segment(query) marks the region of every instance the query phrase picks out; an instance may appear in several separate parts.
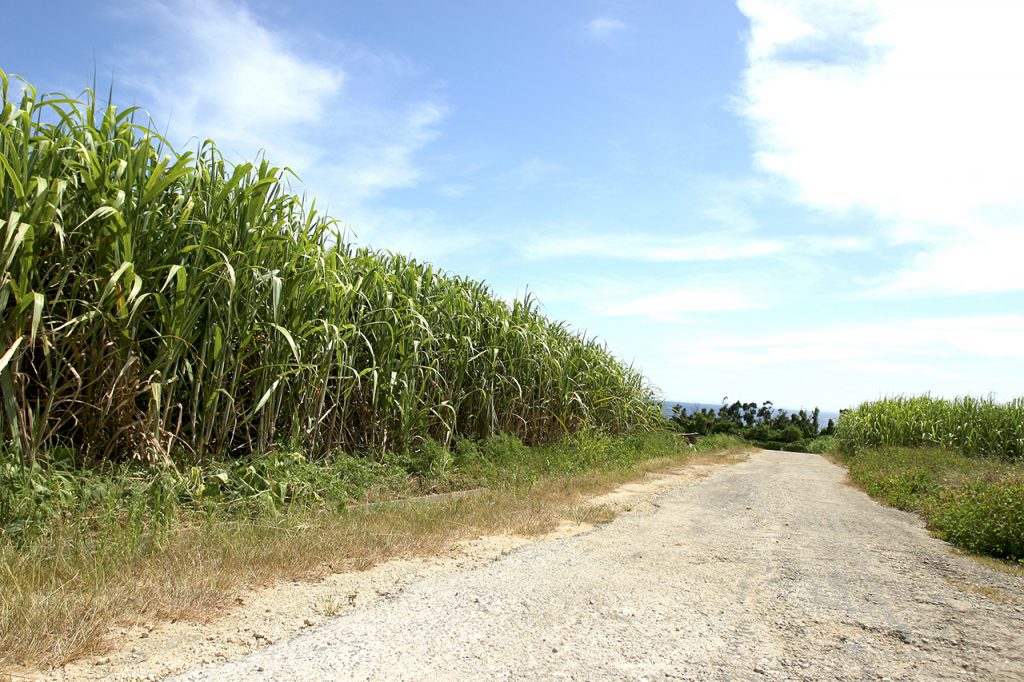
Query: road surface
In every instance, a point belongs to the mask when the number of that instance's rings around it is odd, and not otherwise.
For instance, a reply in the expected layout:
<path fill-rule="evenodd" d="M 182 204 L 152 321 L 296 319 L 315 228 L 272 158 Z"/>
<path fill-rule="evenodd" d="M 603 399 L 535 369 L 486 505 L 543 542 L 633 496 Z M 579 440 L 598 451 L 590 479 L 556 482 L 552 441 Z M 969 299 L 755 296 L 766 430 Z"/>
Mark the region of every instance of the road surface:
<path fill-rule="evenodd" d="M 594 680 L 951 679 L 1024 679 L 1024 579 L 982 565 L 928 535 L 917 517 L 879 505 L 845 483 L 845 471 L 816 455 L 759 451 L 746 462 L 717 468 L 709 477 L 664 492 L 649 503 L 585 534 L 530 543 L 488 564 L 412 584 L 396 595 L 229 663 L 190 671 L 179 680 L 480 680 Z"/>

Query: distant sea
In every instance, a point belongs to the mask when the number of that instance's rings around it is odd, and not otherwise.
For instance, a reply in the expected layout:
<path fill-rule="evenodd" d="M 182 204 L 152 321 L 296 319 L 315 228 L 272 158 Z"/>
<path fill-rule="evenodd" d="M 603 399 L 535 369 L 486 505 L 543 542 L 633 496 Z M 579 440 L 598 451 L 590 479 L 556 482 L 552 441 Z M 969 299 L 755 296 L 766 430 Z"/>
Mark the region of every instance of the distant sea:
<path fill-rule="evenodd" d="M 688 413 L 698 412 L 704 409 L 710 409 L 716 412 L 721 406 L 721 404 L 714 404 L 698 403 L 666 400 L 661 403 L 662 412 L 667 418 L 672 415 L 674 406 L 679 405 L 686 409 Z M 819 423 L 823 429 L 827 424 L 829 419 L 835 420 L 838 419 L 838 412 L 821 410 L 819 417 Z M 776 407 L 775 410 L 784 410 L 788 413 L 798 412 L 800 408 L 794 409 L 783 407 Z M 809 413 L 813 411 L 814 407 L 806 408 Z"/>

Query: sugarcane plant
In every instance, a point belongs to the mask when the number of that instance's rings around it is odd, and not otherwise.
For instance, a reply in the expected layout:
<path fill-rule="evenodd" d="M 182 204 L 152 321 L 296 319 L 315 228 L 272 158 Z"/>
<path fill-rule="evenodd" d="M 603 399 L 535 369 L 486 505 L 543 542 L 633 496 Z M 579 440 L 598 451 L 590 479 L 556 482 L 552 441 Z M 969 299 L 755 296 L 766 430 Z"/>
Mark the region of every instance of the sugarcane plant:
<path fill-rule="evenodd" d="M 291 172 L 263 158 L 232 165 L 209 139 L 187 152 L 176 152 L 137 108 L 118 109 L 111 95 L 103 105 L 91 89 L 78 98 L 42 94 L 0 72 L 0 400 L 0 448 L 17 453 L 28 465 L 58 448 L 82 460 L 134 459 L 171 462 L 181 458 L 247 456 L 286 441 L 314 455 L 335 451 L 381 453 L 431 439 L 442 442 L 508 433 L 530 443 L 544 443 L 587 427 L 617 432 L 650 426 L 658 417 L 651 389 L 641 373 L 617 360 L 601 342 L 544 316 L 531 296 L 506 303 L 482 283 L 455 276 L 411 258 L 348 244 L 343 226 L 290 191 Z"/>
<path fill-rule="evenodd" d="M 854 409 L 842 411 L 838 421 L 836 434 L 840 447 L 850 453 L 862 448 L 892 447 L 942 447 L 973 456 L 1024 459 L 1024 397 L 1000 403 L 991 397 L 976 397 L 966 396 L 953 399 L 943 399 L 925 395 L 916 397 L 896 396 L 864 403 Z"/>

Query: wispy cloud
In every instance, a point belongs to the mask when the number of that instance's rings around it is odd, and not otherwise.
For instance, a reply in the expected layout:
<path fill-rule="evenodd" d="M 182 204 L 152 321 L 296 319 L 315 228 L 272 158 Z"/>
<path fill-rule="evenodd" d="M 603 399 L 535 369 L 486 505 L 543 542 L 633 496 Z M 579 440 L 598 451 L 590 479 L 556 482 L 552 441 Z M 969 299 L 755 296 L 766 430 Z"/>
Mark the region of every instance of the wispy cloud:
<path fill-rule="evenodd" d="M 605 16 L 599 16 L 588 21 L 584 26 L 584 34 L 589 38 L 598 42 L 606 43 L 610 43 L 630 29 L 630 25 L 616 18 Z"/>
<path fill-rule="evenodd" d="M 449 223 L 437 212 L 428 208 L 406 209 L 373 204 L 366 204 L 351 209 L 343 218 L 353 229 L 352 240 L 355 244 L 383 248 L 447 268 L 450 257 L 471 252 L 483 253 L 494 245 L 487 243 L 486 236 L 475 232 L 450 229 Z"/>
<path fill-rule="evenodd" d="M 519 185 L 528 185 L 549 179 L 563 170 L 561 165 L 542 158 L 532 157 L 523 161 L 506 172 L 502 177 L 502 181 Z"/>
<path fill-rule="evenodd" d="M 753 240 L 738 236 L 709 235 L 686 238 L 667 238 L 652 234 L 639 234 L 626 230 L 620 235 L 595 234 L 563 236 L 534 236 L 522 243 L 519 248 L 524 256 L 531 259 L 576 258 L 606 258 L 656 262 L 726 260 L 753 258 L 777 252 L 783 248 L 782 243 L 765 240 Z"/>
<path fill-rule="evenodd" d="M 864 298 L 885 298 L 904 295 L 991 293 L 1024 290 L 1024 268 L 1021 264 L 1021 255 L 1024 251 L 1024 230 L 994 230 L 978 227 L 972 231 L 948 241 L 937 247 L 921 249 L 901 271 L 885 278 L 860 294 Z"/>
<path fill-rule="evenodd" d="M 658 321 L 679 322 L 684 314 L 725 312 L 756 309 L 761 304 L 753 293 L 707 288 L 674 288 L 670 292 L 628 300 L 603 308 L 600 312 L 608 316 L 616 317 L 625 316 L 642 317 Z"/>
<path fill-rule="evenodd" d="M 736 367 L 750 367 L 785 364 L 799 365 L 811 361 L 828 361 L 855 367 L 866 367 L 892 362 L 905 364 L 923 361 L 930 366 L 941 365 L 941 359 L 968 356 L 975 358 L 1017 358 L 1024 343 L 1024 316 L 1023 315 L 935 317 L 836 325 L 825 328 L 766 334 L 710 337 L 676 344 L 676 350 L 686 355 L 693 364 Z"/>
<path fill-rule="evenodd" d="M 373 142 L 349 142 L 341 151 L 341 160 L 334 158 L 321 164 L 320 180 L 328 186 L 345 190 L 340 196 L 350 201 L 370 199 L 389 189 L 415 186 L 422 177 L 422 172 L 416 163 L 416 154 L 438 137 L 438 126 L 446 117 L 446 109 L 433 103 L 418 103 L 401 113 L 381 115 L 380 124 L 387 134 Z"/>
<path fill-rule="evenodd" d="M 333 101 L 340 96 L 347 78 L 342 66 L 302 55 L 281 36 L 259 23 L 244 5 L 183 0 L 153 1 L 139 5 L 163 29 L 160 53 L 137 47 L 133 54 L 135 65 L 127 74 L 129 81 L 147 93 L 157 115 L 168 117 L 172 135 L 182 138 L 214 139 L 235 153 L 249 155 L 262 148 L 269 152 L 289 150 L 292 160 L 306 164 L 315 157 L 315 149 L 301 134 L 302 129 L 321 125 Z"/>
<path fill-rule="evenodd" d="M 372 61 L 383 74 L 399 78 L 401 69 L 384 55 L 374 61 L 361 49 L 314 50 L 253 15 L 244 3 L 191 0 L 152 0 L 138 5 L 159 30 L 159 52 L 135 47 L 128 80 L 145 94 L 159 123 L 169 119 L 172 140 L 214 139 L 231 161 L 249 160 L 262 150 L 274 162 L 296 169 L 307 185 L 331 192 L 322 200 L 345 215 L 389 189 L 407 187 L 421 181 L 423 170 L 417 165 L 417 154 L 435 139 L 448 109 L 433 99 L 423 97 L 392 101 L 359 84 L 367 79 L 357 69 Z"/>
<path fill-rule="evenodd" d="M 1018 130 L 1024 115 L 1024 101 L 1012 84 L 1024 78 L 1024 45 L 1015 31 L 1024 21 L 1024 5 L 993 0 L 965 3 L 902 3 L 874 0 L 852 3 L 841 0 L 740 0 L 739 5 L 751 22 L 740 110 L 752 128 L 758 167 L 790 182 L 800 202 L 829 211 L 866 210 L 884 222 L 889 240 L 919 245 L 919 254 L 887 283 L 889 293 L 948 293 L 1024 290 L 1024 277 L 995 272 L 1006 265 L 1007 245 L 1020 245 L 1024 229 L 1024 165 L 1024 138 Z"/>
<path fill-rule="evenodd" d="M 679 237 L 667 237 L 657 234 L 639 233 L 625 229 L 621 235 L 598 234 L 540 235 L 530 237 L 515 247 L 528 259 L 602 258 L 643 262 L 692 262 L 741 260 L 780 255 L 787 251 L 798 251 L 813 255 L 864 250 L 872 243 L 863 237 L 806 235 L 773 239 L 758 239 L 741 232 L 718 232 Z"/>

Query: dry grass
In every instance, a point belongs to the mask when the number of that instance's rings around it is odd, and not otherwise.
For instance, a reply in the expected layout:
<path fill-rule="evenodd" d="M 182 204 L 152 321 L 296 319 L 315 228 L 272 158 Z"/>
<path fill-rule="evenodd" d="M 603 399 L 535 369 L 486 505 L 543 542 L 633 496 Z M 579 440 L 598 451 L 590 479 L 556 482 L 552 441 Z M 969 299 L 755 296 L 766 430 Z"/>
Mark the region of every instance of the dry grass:
<path fill-rule="evenodd" d="M 970 557 L 977 562 L 991 569 L 997 570 L 1010 576 L 1020 578 L 1024 578 L 1024 567 L 1021 563 L 990 557 L 977 555 L 966 552 L 960 552 L 963 554 Z"/>
<path fill-rule="evenodd" d="M 238 593 L 285 580 L 307 580 L 335 572 L 363 570 L 393 558 L 438 554 L 460 540 L 495 534 L 539 535 L 567 521 L 597 525 L 612 520 L 617 512 L 612 507 L 588 504 L 586 500 L 651 473 L 675 468 L 685 463 L 735 462 L 738 446 L 701 456 L 690 452 L 643 461 L 631 467 L 545 478 L 529 487 L 487 490 L 475 495 L 426 502 L 398 503 L 339 512 L 328 510 L 285 515 L 256 522 L 186 518 L 160 546 L 135 556 L 77 538 L 64 538 L 45 555 L 3 555 L 2 576 L 5 621 L 0 622 L 0 670 L 26 667 L 39 669 L 117 648 L 116 629 L 158 621 L 213 619 Z"/>
<path fill-rule="evenodd" d="M 943 579 L 949 584 L 955 587 L 963 590 L 983 597 L 991 601 L 999 603 L 1020 604 L 1018 599 L 1003 590 L 996 587 L 984 585 L 979 585 L 963 580 L 944 577 Z M 987 563 L 983 561 L 980 563 Z"/>

